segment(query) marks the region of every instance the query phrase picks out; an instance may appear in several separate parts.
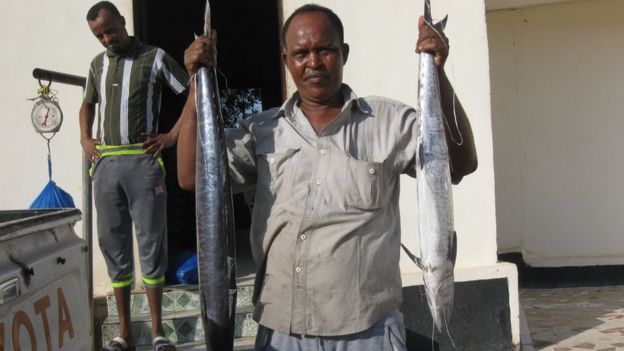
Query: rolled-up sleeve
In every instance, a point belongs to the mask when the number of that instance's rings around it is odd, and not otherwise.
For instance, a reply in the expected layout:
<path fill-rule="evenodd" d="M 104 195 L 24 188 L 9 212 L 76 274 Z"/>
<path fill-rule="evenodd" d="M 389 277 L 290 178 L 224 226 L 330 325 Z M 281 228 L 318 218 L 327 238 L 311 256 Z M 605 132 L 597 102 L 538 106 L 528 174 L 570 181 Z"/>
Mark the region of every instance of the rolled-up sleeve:
<path fill-rule="evenodd" d="M 95 60 L 91 64 L 87 77 L 85 89 L 83 99 L 86 103 L 93 104 L 98 103 L 98 94 L 94 70 L 94 64 Z"/>
<path fill-rule="evenodd" d="M 396 142 L 392 145 L 393 151 L 389 154 L 394 155 L 394 166 L 398 173 L 406 174 L 414 178 L 416 177 L 416 154 L 418 150 L 418 129 L 420 112 L 409 105 L 400 105 L 394 113 L 395 118 L 393 118 L 391 123 L 395 126 L 389 129 L 395 133 L 392 139 Z"/>

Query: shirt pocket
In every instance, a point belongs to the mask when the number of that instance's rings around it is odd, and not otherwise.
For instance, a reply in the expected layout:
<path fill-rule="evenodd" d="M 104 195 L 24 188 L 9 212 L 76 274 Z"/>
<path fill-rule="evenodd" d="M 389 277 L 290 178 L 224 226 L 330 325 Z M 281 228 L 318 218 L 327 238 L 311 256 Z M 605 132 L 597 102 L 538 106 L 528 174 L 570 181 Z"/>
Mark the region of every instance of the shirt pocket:
<path fill-rule="evenodd" d="M 293 179 L 298 167 L 298 154 L 301 148 L 291 148 L 282 152 L 270 153 L 259 153 L 256 155 L 257 161 L 257 180 L 256 201 L 264 203 L 275 203 L 280 202 L 280 199 L 288 199 Z"/>
<path fill-rule="evenodd" d="M 379 162 L 366 161 L 348 158 L 347 163 L 346 178 L 344 184 L 346 188 L 346 197 L 347 205 L 354 208 L 365 210 L 375 210 L 383 207 L 384 197 L 384 170 L 383 163 Z"/>

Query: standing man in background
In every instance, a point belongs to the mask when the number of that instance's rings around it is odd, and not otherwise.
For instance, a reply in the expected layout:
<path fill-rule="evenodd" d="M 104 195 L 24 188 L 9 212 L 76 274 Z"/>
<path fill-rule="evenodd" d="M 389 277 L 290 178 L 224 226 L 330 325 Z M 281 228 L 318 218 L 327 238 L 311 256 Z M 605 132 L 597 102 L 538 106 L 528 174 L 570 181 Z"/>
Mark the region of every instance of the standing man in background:
<path fill-rule="evenodd" d="M 184 92 L 188 76 L 175 60 L 161 49 L 143 44 L 137 39 L 128 35 L 124 18 L 113 4 L 105 0 L 96 4 L 87 12 L 87 20 L 90 30 L 106 49 L 91 61 L 84 100 L 79 113 L 82 148 L 93 164 L 92 173 L 99 242 L 113 286 L 118 311 L 120 334 L 108 343 L 102 350 L 114 351 L 135 350 L 136 341 L 133 335 L 130 317 L 130 294 L 134 279 L 132 232 L 135 226 L 143 283 L 149 303 L 152 323 L 151 334 L 155 351 L 168 351 L 177 349 L 163 334 L 161 304 L 167 257 L 167 235 L 166 192 L 161 151 L 176 144 L 180 127 L 179 120 L 169 133 L 158 134 L 160 105 L 162 88 L 165 84 L 177 94 Z M 96 138 L 92 137 L 96 110 L 98 116 Z"/>

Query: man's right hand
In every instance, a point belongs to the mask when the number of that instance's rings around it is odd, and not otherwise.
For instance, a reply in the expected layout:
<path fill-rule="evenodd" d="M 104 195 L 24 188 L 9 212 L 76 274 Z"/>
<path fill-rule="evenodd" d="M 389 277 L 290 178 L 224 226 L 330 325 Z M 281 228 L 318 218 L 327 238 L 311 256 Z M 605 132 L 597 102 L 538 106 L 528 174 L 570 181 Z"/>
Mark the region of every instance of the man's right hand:
<path fill-rule="evenodd" d="M 100 153 L 95 146 L 100 144 L 100 143 L 97 139 L 87 138 L 82 138 L 80 142 L 84 152 L 92 163 L 96 161 L 96 160 L 100 158 Z"/>
<path fill-rule="evenodd" d="M 191 76 L 196 73 L 200 65 L 209 66 L 216 66 L 217 62 L 216 40 L 217 41 L 216 31 L 211 31 L 211 37 L 204 35 L 197 37 L 189 46 L 185 51 L 184 56 L 184 64 L 189 76 Z"/>

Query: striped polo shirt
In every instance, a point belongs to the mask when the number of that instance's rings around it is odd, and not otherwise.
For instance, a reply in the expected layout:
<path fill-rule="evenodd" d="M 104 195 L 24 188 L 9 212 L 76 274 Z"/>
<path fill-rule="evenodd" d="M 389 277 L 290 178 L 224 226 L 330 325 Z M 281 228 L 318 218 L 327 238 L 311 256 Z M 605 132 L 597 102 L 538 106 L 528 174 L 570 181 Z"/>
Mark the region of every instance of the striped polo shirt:
<path fill-rule="evenodd" d="M 123 145 L 143 142 L 146 137 L 142 134 L 155 135 L 158 131 L 158 127 L 162 88 L 164 84 L 168 85 L 177 95 L 185 91 L 188 77 L 184 69 L 169 55 L 162 49 L 141 43 L 138 39 L 132 37 L 132 47 L 127 55 L 121 56 L 108 50 L 96 56 L 91 63 L 86 86 L 84 101 L 93 104 L 98 103 L 97 116 L 97 138 L 103 145 Z"/>

